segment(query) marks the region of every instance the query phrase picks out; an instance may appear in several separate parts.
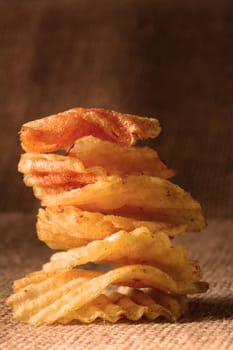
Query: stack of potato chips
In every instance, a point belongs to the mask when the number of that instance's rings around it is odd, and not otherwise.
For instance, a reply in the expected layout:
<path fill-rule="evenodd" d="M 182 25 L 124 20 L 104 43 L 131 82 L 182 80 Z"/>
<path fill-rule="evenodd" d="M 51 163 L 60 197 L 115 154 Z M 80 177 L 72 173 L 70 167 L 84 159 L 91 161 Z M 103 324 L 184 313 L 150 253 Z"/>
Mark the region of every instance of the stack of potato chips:
<path fill-rule="evenodd" d="M 135 321 L 144 316 L 151 321 L 163 316 L 169 320 L 176 320 L 187 312 L 187 294 L 206 292 L 209 285 L 201 280 L 200 269 L 197 262 L 189 259 L 186 250 L 183 246 L 173 244 L 171 238 L 190 230 L 197 231 L 206 226 L 200 205 L 186 192 L 168 180 L 174 173 L 172 169 L 168 169 L 154 150 L 148 147 L 134 146 L 136 141 L 156 137 L 160 131 L 158 119 L 146 118 L 100 109 L 90 109 L 76 108 L 68 111 L 23 124 L 21 132 L 22 147 L 26 152 L 21 157 L 18 170 L 23 173 L 25 184 L 32 187 L 36 197 L 40 199 L 43 208 L 39 209 L 37 225 L 38 237 L 53 249 L 66 250 L 52 255 L 50 261 L 43 266 L 41 271 L 32 273 L 21 279 L 14 282 L 14 293 L 8 299 L 8 305 L 12 306 L 15 319 L 35 324 L 68 323 L 74 321 L 89 323 L 98 318 L 112 322 L 124 318 Z M 93 270 L 88 269 L 90 262 L 95 263 Z"/>

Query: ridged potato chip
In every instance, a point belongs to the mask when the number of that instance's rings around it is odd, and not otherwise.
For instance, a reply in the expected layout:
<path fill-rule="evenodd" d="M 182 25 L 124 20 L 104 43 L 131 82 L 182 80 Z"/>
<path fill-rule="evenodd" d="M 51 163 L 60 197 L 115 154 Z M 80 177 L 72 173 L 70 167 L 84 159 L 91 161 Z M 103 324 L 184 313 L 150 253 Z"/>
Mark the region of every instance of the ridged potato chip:
<path fill-rule="evenodd" d="M 167 180 L 155 177 L 145 176 L 136 176 L 133 175 L 123 178 L 116 176 L 107 177 L 93 184 L 87 185 L 79 189 L 75 189 L 61 193 L 55 194 L 48 194 L 46 187 L 34 187 L 34 193 L 36 197 L 42 200 L 42 206 L 63 205 L 75 205 L 84 210 L 101 212 L 126 216 L 134 216 L 138 219 L 144 220 L 163 221 L 172 222 L 176 224 L 185 224 L 189 230 L 199 230 L 205 226 L 205 222 L 200 204 L 192 198 L 190 194 L 186 192 L 176 185 Z"/>
<path fill-rule="evenodd" d="M 94 167 L 86 168 L 81 161 L 76 158 L 67 156 L 52 154 L 40 154 L 26 153 L 21 156 L 18 166 L 18 170 L 24 174 L 24 181 L 27 186 L 61 186 L 72 185 L 72 188 L 77 188 L 85 184 L 94 183 L 102 178 L 102 177 L 107 175 L 106 171 L 100 167 Z"/>
<path fill-rule="evenodd" d="M 40 208 L 38 213 L 36 226 L 39 239 L 45 242 L 50 247 L 54 249 L 66 249 L 73 248 L 87 244 L 94 240 L 102 239 L 120 230 L 130 231 L 140 227 L 147 227 L 150 231 L 154 232 L 162 230 L 169 236 L 174 236 L 182 234 L 186 231 L 186 225 L 175 225 L 169 222 L 143 221 L 121 216 L 107 215 L 100 213 L 83 211 L 73 206 L 57 206 L 55 207 L 48 207 L 45 209 Z"/>
<path fill-rule="evenodd" d="M 69 315 L 86 306 L 100 296 L 109 285 L 114 284 L 126 285 L 139 287 L 148 287 L 157 288 L 163 291 L 177 294 L 178 293 L 187 294 L 183 284 L 177 283 L 165 273 L 154 267 L 143 265 L 132 265 L 118 268 L 105 273 L 96 272 L 84 270 L 75 270 L 63 271 L 52 273 L 42 273 L 41 271 L 32 274 L 15 283 L 15 293 L 8 298 L 7 303 L 13 308 L 14 316 L 17 320 L 25 321 L 36 325 L 44 323 L 51 324 L 63 320 L 69 319 Z M 135 312 L 135 308 L 132 308 L 129 302 L 122 303 L 131 307 L 131 312 Z M 168 308 L 164 308 L 173 316 L 170 317 L 176 317 Z M 196 284 L 196 290 L 205 289 Z M 150 304 L 141 298 L 141 304 Z M 147 312 L 151 314 L 151 310 L 144 310 L 143 315 Z M 99 318 L 101 316 L 97 313 Z"/>
<path fill-rule="evenodd" d="M 147 293 L 160 305 L 169 310 L 170 310 L 171 314 L 175 316 L 176 320 L 177 319 L 182 315 L 187 315 L 189 310 L 188 305 L 188 299 L 186 295 L 177 295 L 177 294 L 174 296 L 163 292 L 158 290 L 151 289 L 147 289 Z"/>
<path fill-rule="evenodd" d="M 100 166 L 105 169 L 108 175 L 125 175 L 134 174 L 155 176 L 163 178 L 168 178 L 173 176 L 175 172 L 171 169 L 168 169 L 166 165 L 160 160 L 156 151 L 148 147 L 131 147 L 102 140 L 92 136 L 87 136 L 77 140 L 69 152 L 69 156 L 76 157 L 83 162 L 86 167 L 91 167 Z"/>
<path fill-rule="evenodd" d="M 134 264 L 143 264 L 155 266 L 166 272 L 176 280 L 196 281 L 200 279 L 200 270 L 197 263 L 188 259 L 186 249 L 180 245 L 172 245 L 170 240 L 166 234 L 162 232 L 151 233 L 147 228 L 142 227 L 130 232 L 120 231 L 102 240 L 98 240 L 80 248 L 76 248 L 63 252 L 56 253 L 52 255 L 49 262 L 43 266 L 43 271 L 53 271 L 70 268 L 90 262 L 100 262 L 123 265 Z"/>
<path fill-rule="evenodd" d="M 83 161 L 74 156 L 67 156 L 52 154 L 48 154 L 26 153 L 21 156 L 18 166 L 18 170 L 24 174 L 24 181 L 27 186 L 52 186 L 70 184 L 80 184 L 94 183 L 103 176 L 116 174 L 120 175 L 149 173 L 148 174 L 166 178 L 171 176 L 175 173 L 163 164 L 158 157 L 156 152 L 149 148 L 145 147 L 129 147 L 112 143 L 91 137 L 87 137 L 80 140 L 95 140 L 101 147 L 94 147 L 92 151 L 96 150 L 93 155 L 89 155 L 85 152 L 88 161 L 83 164 Z M 78 143 L 73 150 L 81 149 Z M 80 142 L 85 146 L 88 142 Z M 91 142 L 91 146 L 95 146 L 95 142 Z M 80 157 L 84 158 L 81 152 Z M 90 162 L 90 157 L 94 161 Z M 112 165 L 109 160 L 112 159 Z M 105 153 L 102 151 L 105 149 Z"/>
<path fill-rule="evenodd" d="M 54 154 L 25 153 L 20 156 L 20 159 L 18 165 L 18 171 L 24 174 L 38 174 L 42 173 L 46 174 L 51 173 L 86 173 L 86 168 L 81 161 L 74 157 L 62 155 Z"/>
<path fill-rule="evenodd" d="M 25 185 L 30 187 L 35 186 L 64 186 L 68 185 L 68 186 L 72 185 L 73 188 L 78 188 L 83 187 L 83 185 L 94 183 L 101 179 L 101 176 L 99 176 L 94 173 L 72 174 L 60 174 L 52 173 L 54 174 L 32 175 L 24 175 L 24 181 Z"/>
<path fill-rule="evenodd" d="M 120 113 L 115 111 L 93 108 L 74 108 L 64 112 L 28 122 L 22 126 L 20 136 L 22 148 L 27 152 L 32 152 L 41 153 L 52 152 L 57 150 L 70 148 L 77 139 L 84 136 L 92 135 L 102 139 L 128 145 L 132 145 L 139 139 L 155 138 L 160 133 L 161 129 L 158 120 L 154 118 L 141 117 L 133 115 Z"/>
<path fill-rule="evenodd" d="M 118 320 L 126 315 L 126 310 L 125 310 L 117 304 L 117 302 L 113 303 L 106 295 L 101 294 L 91 302 L 77 310 L 72 311 L 66 316 L 59 319 L 57 323 L 67 324 L 73 321 L 78 321 L 84 323 L 90 323 L 94 321 L 99 318 L 106 321 L 114 323 L 118 321 Z M 138 316 L 138 320 L 143 314 L 144 308 L 138 305 L 137 310 L 135 307 L 135 314 Z"/>
<path fill-rule="evenodd" d="M 130 296 L 116 292 L 111 292 L 106 295 L 102 294 L 94 300 L 81 308 L 72 312 L 67 316 L 59 319 L 59 323 L 66 324 L 76 320 L 85 323 L 89 323 L 94 321 L 98 318 L 114 323 L 123 317 L 131 321 L 137 321 L 143 316 L 149 320 L 152 321 L 162 316 L 170 321 L 176 321 L 183 313 L 182 307 L 178 310 L 181 312 L 173 314 L 170 309 L 158 304 L 157 301 L 145 293 L 139 290 L 135 290 Z M 175 299 L 169 296 L 171 300 Z"/>
<path fill-rule="evenodd" d="M 168 294 L 158 290 L 146 288 L 138 289 L 133 289 L 129 287 L 118 287 L 118 291 L 120 294 L 127 295 L 130 299 L 139 304 L 150 307 L 150 309 L 156 311 L 158 306 L 163 306 L 164 310 L 168 310 L 172 316 L 171 320 L 175 320 L 179 319 L 182 315 L 186 315 L 189 309 L 188 306 L 188 299 L 186 295 L 176 295 Z M 154 318 L 150 319 L 150 314 L 148 314 L 147 317 L 150 321 Z M 153 311 L 152 316 L 153 318 Z"/>

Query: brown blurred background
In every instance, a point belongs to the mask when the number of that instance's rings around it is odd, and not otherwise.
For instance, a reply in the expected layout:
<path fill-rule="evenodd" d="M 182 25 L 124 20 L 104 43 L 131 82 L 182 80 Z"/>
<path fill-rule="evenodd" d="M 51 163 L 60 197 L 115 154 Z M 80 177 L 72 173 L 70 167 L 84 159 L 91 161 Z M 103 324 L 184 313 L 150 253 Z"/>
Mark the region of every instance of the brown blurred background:
<path fill-rule="evenodd" d="M 21 151 L 17 133 L 24 122 L 76 106 L 109 108 L 125 112 L 159 117 L 163 128 L 161 136 L 152 144 L 160 152 L 162 159 L 177 170 L 177 177 L 173 180 L 189 191 L 202 202 L 208 217 L 231 217 L 233 208 L 233 1 L 198 0 L 194 1 L 140 0 L 91 0 L 36 0 L 7 1 L 1 0 L 0 5 L 0 92 L 1 115 L 0 140 L 1 152 L 0 162 L 1 176 L 1 211 L 11 211 L 34 212 L 39 203 L 33 198 L 31 190 L 24 186 L 21 175 L 17 174 L 17 162 Z"/>

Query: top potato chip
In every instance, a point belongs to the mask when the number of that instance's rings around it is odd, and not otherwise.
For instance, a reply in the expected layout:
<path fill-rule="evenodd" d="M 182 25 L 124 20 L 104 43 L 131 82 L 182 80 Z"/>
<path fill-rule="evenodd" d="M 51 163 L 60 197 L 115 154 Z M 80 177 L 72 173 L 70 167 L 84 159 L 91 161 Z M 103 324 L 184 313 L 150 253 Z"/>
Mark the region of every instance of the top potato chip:
<path fill-rule="evenodd" d="M 102 139 L 128 145 L 132 145 L 139 139 L 154 138 L 160 133 L 161 129 L 157 119 L 135 116 L 137 115 L 124 114 L 108 110 L 92 108 L 93 109 L 78 108 L 74 108 L 67 111 L 36 120 L 31 121 L 23 125 L 21 131 L 20 135 L 22 147 L 26 152 L 50 152 L 62 149 L 69 149 L 75 141 L 77 139 L 84 136 L 91 135 L 98 137 Z"/>

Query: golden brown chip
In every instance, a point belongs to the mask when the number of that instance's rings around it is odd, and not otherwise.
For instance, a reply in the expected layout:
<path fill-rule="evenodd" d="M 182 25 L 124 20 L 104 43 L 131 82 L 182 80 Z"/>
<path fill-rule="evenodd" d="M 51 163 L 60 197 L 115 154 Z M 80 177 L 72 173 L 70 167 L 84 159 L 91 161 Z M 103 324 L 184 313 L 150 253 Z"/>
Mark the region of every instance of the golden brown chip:
<path fill-rule="evenodd" d="M 45 186 L 41 187 L 37 186 L 33 186 L 33 192 L 35 196 L 36 197 L 37 197 L 35 193 L 37 192 L 40 193 L 47 193 L 45 194 L 51 196 L 55 195 L 76 189 L 81 188 L 85 186 L 85 184 L 77 183 L 67 183 L 65 184 L 56 185 L 50 186 Z"/>
<path fill-rule="evenodd" d="M 117 292 L 107 294 L 108 296 L 102 294 L 94 300 L 81 308 L 72 312 L 65 317 L 61 318 L 58 322 L 64 324 L 70 323 L 72 321 L 76 320 L 85 323 L 89 323 L 94 321 L 98 318 L 114 323 L 118 321 L 120 318 L 124 317 L 129 320 L 136 321 L 145 316 L 148 320 L 152 321 L 156 319 L 161 316 L 171 321 L 175 321 L 181 314 L 177 317 L 171 313 L 169 309 L 157 304 L 151 297 L 142 292 L 138 291 L 136 292 L 142 294 L 140 299 L 137 304 L 133 299 L 134 298 Z"/>
<path fill-rule="evenodd" d="M 156 319 L 161 316 L 171 321 L 175 321 L 181 314 L 177 318 L 171 313 L 169 309 L 167 309 L 160 305 L 156 303 L 156 301 L 144 292 L 140 291 L 141 290 L 136 290 L 129 288 L 131 291 L 131 293 L 124 294 L 117 292 L 110 294 L 110 300 L 120 306 L 125 312 L 125 317 L 130 320 L 135 321 L 139 320 L 144 315 L 148 320 L 152 321 Z"/>
<path fill-rule="evenodd" d="M 175 224 L 182 224 L 187 225 L 187 229 L 192 230 L 199 230 L 205 226 L 205 222 L 200 204 L 192 198 L 190 194 L 186 192 L 176 185 L 167 180 L 159 178 L 142 175 L 143 176 L 132 176 L 134 175 L 123 178 L 116 176 L 107 177 L 95 183 L 87 185 L 81 188 L 56 194 L 51 194 L 46 187 L 34 187 L 34 193 L 36 197 L 42 200 L 42 205 L 47 206 L 62 205 L 60 206 L 75 205 L 84 210 L 127 216 L 133 216 L 138 219 L 142 220 L 171 222 Z M 53 189 L 56 193 L 56 188 Z"/>
<path fill-rule="evenodd" d="M 170 240 L 166 234 L 162 232 L 151 233 L 146 227 L 142 227 L 130 232 L 120 231 L 102 240 L 93 241 L 84 247 L 71 249 L 65 252 L 54 253 L 51 257 L 50 262 L 43 266 L 43 271 L 53 271 L 70 268 L 90 262 L 104 262 L 112 264 L 128 265 L 129 264 L 143 264 L 155 266 L 166 272 L 176 280 L 196 281 L 200 279 L 200 270 L 197 263 L 188 259 L 186 249 L 180 245 L 172 245 Z"/>
<path fill-rule="evenodd" d="M 21 131 L 20 135 L 22 147 L 25 151 L 30 152 L 43 153 L 70 148 L 77 138 L 89 135 L 92 135 L 102 139 L 128 145 L 133 145 L 138 139 L 155 138 L 160 132 L 161 128 L 157 119 L 142 117 L 128 114 L 124 114 L 113 111 L 93 108 L 92 109 L 74 108 L 67 111 L 53 115 L 44 118 L 31 121 L 23 125 Z"/>
<path fill-rule="evenodd" d="M 79 277 L 79 282 L 82 278 L 84 282 L 85 281 L 95 277 L 101 275 L 101 272 L 90 270 L 80 270 L 82 269 L 76 270 L 75 269 L 71 270 L 59 271 L 55 273 L 53 272 L 36 271 L 28 274 L 24 277 L 20 279 L 14 281 L 13 286 L 14 293 L 24 289 L 31 285 L 37 285 L 37 284 L 43 287 L 44 285 L 45 284 L 41 282 L 46 282 L 46 285 L 48 281 L 49 281 L 53 283 L 54 279 L 57 283 L 65 283 L 74 279 L 78 279 Z M 15 301 L 15 297 L 11 296 Z M 18 297 L 19 296 L 16 296 L 16 301 Z M 10 297 L 9 301 L 12 298 Z M 26 293 L 25 296 L 26 298 Z"/>
<path fill-rule="evenodd" d="M 73 206 L 67 206 L 61 207 L 57 206 L 55 207 L 48 207 L 45 209 L 39 209 L 37 222 L 36 226 L 39 239 L 45 242 L 50 247 L 54 249 L 66 249 L 78 247 L 87 244 L 94 240 L 102 239 L 120 230 L 131 231 L 142 226 L 147 228 L 153 232 L 163 230 L 167 235 L 172 236 L 180 235 L 186 231 L 186 225 L 177 225 L 167 222 L 140 221 L 132 218 L 110 215 L 105 215 L 101 213 L 83 211 Z"/>
<path fill-rule="evenodd" d="M 83 184 L 94 183 L 108 174 L 115 174 L 124 175 L 130 173 L 150 173 L 157 176 L 166 178 L 173 175 L 173 171 L 165 166 L 159 159 L 155 151 L 148 148 L 141 148 L 129 147 L 115 144 L 111 142 L 103 141 L 94 137 L 93 139 L 101 143 L 101 147 L 110 151 L 109 155 L 103 154 L 101 159 L 94 153 L 88 157 L 94 160 L 92 166 L 90 161 L 84 165 L 82 161 L 72 156 L 67 156 L 52 154 L 24 153 L 21 157 L 18 166 L 18 170 L 24 174 L 24 181 L 27 186 L 61 186 L 72 185 L 72 188 L 78 187 Z M 115 150 L 115 167 L 108 161 L 112 158 L 114 163 L 114 148 Z M 98 154 L 100 151 L 98 147 L 95 148 Z M 123 157 L 119 157 L 122 153 Z M 76 146 L 76 149 L 81 148 Z M 88 137 L 83 139 L 90 139 Z"/>
<path fill-rule="evenodd" d="M 174 314 L 176 319 L 177 319 L 182 315 L 187 315 L 188 313 L 188 299 L 186 295 L 170 295 L 161 291 L 153 289 L 147 289 L 147 292 L 156 302 L 157 303 L 170 311 L 173 316 Z"/>
<path fill-rule="evenodd" d="M 70 174 L 51 173 L 53 174 L 35 175 L 24 175 L 24 181 L 25 185 L 30 187 L 33 186 L 64 186 L 68 185 L 68 186 L 72 185 L 72 188 L 78 188 L 83 185 L 88 184 L 94 183 L 101 179 L 101 176 L 99 176 L 93 173 Z"/>
<path fill-rule="evenodd" d="M 187 287 L 181 283 L 176 282 L 168 275 L 155 267 L 139 265 L 132 265 L 118 268 L 106 273 L 103 273 L 84 270 L 72 270 L 53 273 L 44 273 L 38 272 L 23 278 L 23 281 L 16 282 L 15 293 L 8 298 L 7 302 L 13 309 L 14 317 L 19 320 L 26 321 L 32 324 L 39 324 L 43 323 L 50 324 L 65 318 L 75 311 L 85 306 L 93 301 L 100 296 L 109 285 L 116 284 L 133 286 L 138 288 L 143 287 L 152 287 L 166 292 L 186 294 L 188 291 Z M 195 283 L 192 288 L 197 292 L 201 290 L 200 284 Z"/>
<path fill-rule="evenodd" d="M 90 323 L 94 321 L 99 318 L 106 321 L 114 323 L 118 321 L 118 320 L 126 315 L 126 311 L 115 302 L 114 304 L 105 294 L 100 294 L 97 298 L 83 306 L 79 309 L 71 312 L 66 316 L 59 319 L 57 323 L 67 324 L 73 321 L 78 321 L 84 323 Z M 139 314 L 139 312 L 135 310 L 135 313 Z M 143 309 L 139 305 L 138 308 Z M 142 315 L 144 310 L 142 310 L 141 315 Z"/>
<path fill-rule="evenodd" d="M 171 320 L 176 320 L 188 313 L 188 299 L 186 295 L 176 295 L 168 294 L 158 290 L 146 288 L 142 289 L 133 289 L 129 287 L 118 287 L 118 292 L 124 295 L 127 295 L 130 299 L 139 304 L 146 306 L 150 308 L 150 312 L 147 316 L 148 319 L 153 318 L 153 311 L 156 312 L 158 311 L 158 306 L 169 312 L 171 316 Z"/>
<path fill-rule="evenodd" d="M 106 170 L 108 175 L 115 175 L 142 174 L 164 178 L 168 178 L 174 175 L 174 171 L 172 169 L 168 169 L 166 165 L 160 160 L 156 151 L 148 147 L 130 147 L 99 139 L 92 136 L 87 136 L 77 140 L 69 153 L 69 156 L 76 157 L 83 162 L 86 167 L 91 167 L 100 166 Z"/>
<path fill-rule="evenodd" d="M 18 170 L 24 174 L 24 181 L 27 186 L 50 186 L 54 187 L 59 186 L 68 186 L 71 188 L 78 188 L 82 185 L 96 182 L 108 173 L 103 168 L 97 167 L 85 168 L 82 162 L 77 159 L 77 158 L 66 156 L 51 154 L 46 154 L 26 153 L 21 156 L 18 166 Z"/>
<path fill-rule="evenodd" d="M 41 174 L 52 173 L 85 173 L 86 169 L 84 165 L 81 161 L 74 157 L 54 154 L 45 154 L 29 153 L 25 153 L 21 155 L 20 160 L 18 166 L 18 171 L 24 174 L 38 174 L 43 173 Z"/>

